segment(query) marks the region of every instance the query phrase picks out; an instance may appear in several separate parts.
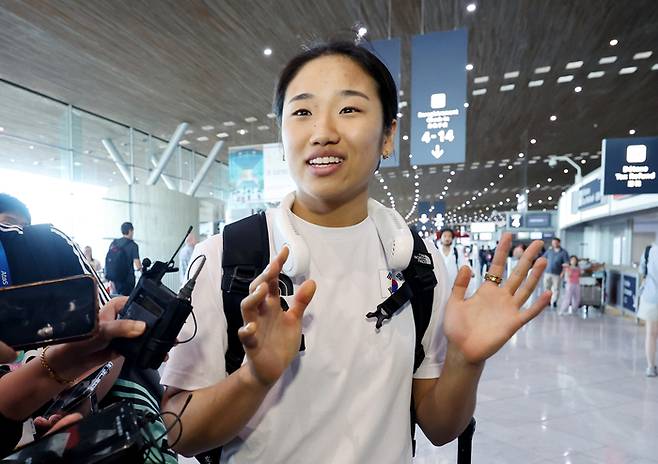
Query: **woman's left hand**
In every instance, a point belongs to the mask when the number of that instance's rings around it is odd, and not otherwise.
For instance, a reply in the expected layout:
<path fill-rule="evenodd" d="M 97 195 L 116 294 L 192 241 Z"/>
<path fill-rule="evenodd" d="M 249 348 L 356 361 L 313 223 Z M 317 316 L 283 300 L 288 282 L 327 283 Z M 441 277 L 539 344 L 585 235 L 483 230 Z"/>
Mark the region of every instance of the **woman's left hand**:
<path fill-rule="evenodd" d="M 528 309 L 520 310 L 534 290 L 547 264 L 546 258 L 540 258 L 532 265 L 534 259 L 542 249 L 543 241 L 534 241 L 523 254 L 508 280 L 500 285 L 486 280 L 472 297 L 464 299 L 471 275 L 470 269 L 465 266 L 461 268 L 456 279 L 451 296 L 448 302 L 444 322 L 444 331 L 450 343 L 461 352 L 467 362 L 475 364 L 481 363 L 498 351 L 523 325 L 535 317 L 550 303 L 551 291 L 546 291 Z M 511 245 L 511 233 L 503 234 L 496 250 L 489 273 L 496 276 L 503 276 L 505 264 Z M 528 275 L 531 265 L 533 271 Z"/>

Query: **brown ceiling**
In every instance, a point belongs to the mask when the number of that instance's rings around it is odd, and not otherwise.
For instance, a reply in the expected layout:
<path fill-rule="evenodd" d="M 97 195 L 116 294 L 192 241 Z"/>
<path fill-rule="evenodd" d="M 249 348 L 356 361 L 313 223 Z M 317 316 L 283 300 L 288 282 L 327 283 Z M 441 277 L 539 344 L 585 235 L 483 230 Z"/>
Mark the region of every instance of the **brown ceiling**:
<path fill-rule="evenodd" d="M 324 39 L 350 37 L 357 21 L 367 25 L 372 40 L 391 37 L 403 37 L 403 101 L 409 93 L 409 40 L 415 33 L 469 27 L 469 62 L 475 65 L 468 78 L 467 156 L 463 170 L 454 164 L 454 182 L 446 184 L 449 173 L 424 167 L 418 178 L 422 199 L 435 199 L 448 184 L 447 206 L 454 209 L 474 196 L 478 199 L 458 212 L 473 212 L 513 196 L 528 185 L 533 206 L 554 206 L 561 190 L 573 180 L 573 171 L 564 175 L 565 163 L 553 169 L 543 162 L 548 154 L 571 154 L 585 159 L 584 172 L 598 166 L 601 138 L 625 136 L 632 127 L 638 135 L 658 135 L 658 71 L 650 70 L 658 61 L 658 1 L 652 0 L 621 2 L 614 0 L 479 0 L 475 13 L 466 13 L 467 1 L 395 0 L 265 0 L 220 0 L 71 1 L 4 0 L 0 6 L 0 77 L 161 137 L 169 137 L 179 122 L 187 121 L 195 132 L 187 137 L 192 148 L 207 154 L 218 132 L 228 132 L 227 146 L 277 141 L 276 125 L 268 116 L 276 74 L 302 44 Z M 401 142 L 401 168 L 381 170 L 385 183 L 373 182 L 373 196 L 382 200 L 386 184 L 403 215 L 412 206 L 414 173 L 408 158 L 408 142 Z M 625 66 L 638 66 L 636 73 L 621 76 L 617 72 Z M 510 172 L 504 160 L 517 161 L 519 151 L 526 155 Z M 635 52 L 654 51 L 649 59 L 633 60 Z M 557 84 L 558 75 L 574 74 L 573 82 Z M 584 61 L 582 68 L 565 71 L 567 62 Z M 403 115 L 400 125 L 402 135 L 409 131 L 409 118 Z M 496 182 L 493 190 L 477 198 L 477 193 L 492 181 Z M 600 57 L 617 55 L 615 64 L 599 64 Z M 589 71 L 606 71 L 600 79 L 586 79 Z M 546 82 L 540 87 L 528 88 L 528 81 L 540 78 Z M 507 93 L 498 90 L 503 83 L 515 83 L 515 89 Z M 533 71 L 540 66 L 551 66 L 550 73 L 538 75 Z M 473 77 L 490 76 L 486 84 L 473 84 Z M 504 72 L 520 71 L 519 78 L 504 79 Z M 472 96 L 473 89 L 487 88 L 486 95 Z M 275 51 L 270 58 L 262 53 L 267 45 Z M 202 134 L 211 137 L 207 143 L 195 141 Z M 608 43 L 613 37 L 620 41 L 614 48 Z M 244 118 L 257 117 L 256 123 L 245 123 Z M 247 135 L 238 135 L 237 129 L 248 129 Z M 236 126 L 224 127 L 225 121 L 234 121 Z M 551 114 L 559 116 L 556 122 L 548 121 Z M 584 87 L 580 94 L 573 91 L 577 85 Z M 204 131 L 201 126 L 214 126 L 213 131 Z"/>

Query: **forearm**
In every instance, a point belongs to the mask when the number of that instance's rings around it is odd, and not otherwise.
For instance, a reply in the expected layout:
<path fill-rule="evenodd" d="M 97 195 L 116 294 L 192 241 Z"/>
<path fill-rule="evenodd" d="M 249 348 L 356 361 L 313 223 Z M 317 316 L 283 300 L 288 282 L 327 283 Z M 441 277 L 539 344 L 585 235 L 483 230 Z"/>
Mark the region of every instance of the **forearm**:
<path fill-rule="evenodd" d="M 162 410 L 179 415 L 190 393 L 193 397 L 181 417 L 182 435 L 180 428 L 174 425 L 176 418 L 171 414 L 165 414 L 163 417 L 170 432 L 168 438 L 170 444 L 178 440 L 174 450 L 186 456 L 194 455 L 224 445 L 236 436 L 243 429 L 259 408 L 269 389 L 257 383 L 250 374 L 248 366 L 244 366 L 220 382 L 209 387 L 190 392 L 182 391 L 171 396 L 165 395 Z"/>
<path fill-rule="evenodd" d="M 60 383 L 51 377 L 37 357 L 23 366 L 5 375 L 0 381 L 0 412 L 6 417 L 13 420 L 24 420 L 51 399 L 70 386 Z M 46 355 L 46 360 L 54 371 L 64 378 L 73 379 L 84 374 L 89 367 L 66 361 L 74 358 L 68 355 L 63 348 L 57 347 L 50 348 Z M 65 364 L 70 365 L 66 370 L 56 367 Z"/>
<path fill-rule="evenodd" d="M 466 427 L 475 410 L 477 389 L 478 383 L 484 367 L 484 363 L 474 365 L 466 362 L 461 354 L 449 344 L 445 364 L 440 376 L 429 391 L 416 401 L 417 420 L 423 431 L 430 441 L 437 446 L 447 443 L 458 437 Z"/>

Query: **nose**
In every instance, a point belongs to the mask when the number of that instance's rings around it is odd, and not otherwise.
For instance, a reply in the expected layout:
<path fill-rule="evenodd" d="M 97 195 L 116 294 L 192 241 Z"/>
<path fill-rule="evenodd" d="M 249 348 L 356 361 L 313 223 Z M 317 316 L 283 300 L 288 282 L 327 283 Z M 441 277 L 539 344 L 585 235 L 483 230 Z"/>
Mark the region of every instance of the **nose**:
<path fill-rule="evenodd" d="M 325 115 L 316 119 L 313 125 L 313 131 L 310 140 L 311 145 L 315 145 L 324 146 L 333 144 L 337 144 L 340 140 L 340 136 L 336 128 L 335 122 L 330 114 Z"/>

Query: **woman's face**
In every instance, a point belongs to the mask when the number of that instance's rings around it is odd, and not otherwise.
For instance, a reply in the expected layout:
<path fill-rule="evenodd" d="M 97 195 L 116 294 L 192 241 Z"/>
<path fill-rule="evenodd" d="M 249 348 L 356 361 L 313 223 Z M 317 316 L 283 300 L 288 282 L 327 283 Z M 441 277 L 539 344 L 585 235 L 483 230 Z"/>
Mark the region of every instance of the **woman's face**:
<path fill-rule="evenodd" d="M 282 140 L 291 175 L 297 186 L 298 199 L 317 204 L 343 204 L 360 195 L 367 197 L 368 182 L 377 165 L 382 153 L 392 153 L 395 124 L 389 134 L 384 134 L 382 105 L 379 99 L 375 81 L 357 64 L 349 58 L 339 55 L 331 55 L 314 59 L 303 66 L 287 88 L 283 107 L 282 122 Z"/>

